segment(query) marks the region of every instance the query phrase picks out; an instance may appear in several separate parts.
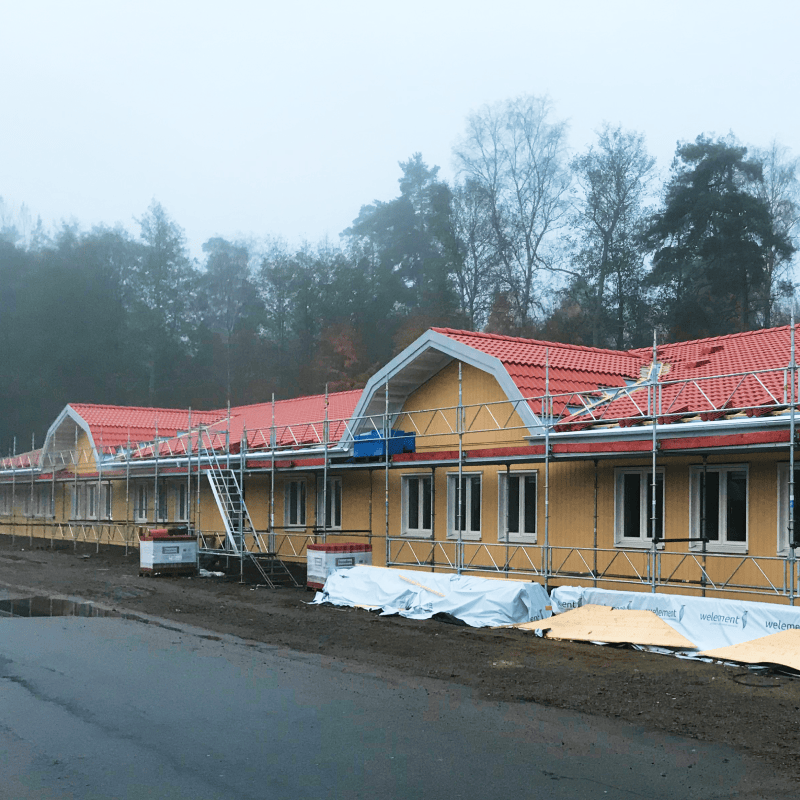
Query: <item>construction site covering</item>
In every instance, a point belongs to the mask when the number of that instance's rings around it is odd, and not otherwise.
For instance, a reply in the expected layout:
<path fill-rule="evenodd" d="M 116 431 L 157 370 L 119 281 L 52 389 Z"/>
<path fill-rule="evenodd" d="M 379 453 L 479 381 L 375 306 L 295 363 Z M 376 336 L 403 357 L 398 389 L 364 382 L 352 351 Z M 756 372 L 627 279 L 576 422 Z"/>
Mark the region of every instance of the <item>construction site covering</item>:
<path fill-rule="evenodd" d="M 313 603 L 379 609 L 383 615 L 399 615 L 417 620 L 429 619 L 438 615 L 453 618 L 472 627 L 492 627 L 544 619 L 550 615 L 550 603 L 546 591 L 539 583 L 477 577 L 363 566 L 357 566 L 350 569 L 336 571 L 329 576 L 322 591 L 316 595 Z"/>
<path fill-rule="evenodd" d="M 709 650 L 734 645 L 768 636 L 774 633 L 800 627 L 800 608 L 761 602 L 739 601 L 668 594 L 649 594 L 638 592 L 614 591 L 586 587 L 562 586 L 554 589 L 551 596 L 553 613 L 561 613 L 590 604 L 606 606 L 616 609 L 637 609 L 650 611 L 691 642 L 700 650 Z M 644 641 L 635 644 L 650 644 Z"/>

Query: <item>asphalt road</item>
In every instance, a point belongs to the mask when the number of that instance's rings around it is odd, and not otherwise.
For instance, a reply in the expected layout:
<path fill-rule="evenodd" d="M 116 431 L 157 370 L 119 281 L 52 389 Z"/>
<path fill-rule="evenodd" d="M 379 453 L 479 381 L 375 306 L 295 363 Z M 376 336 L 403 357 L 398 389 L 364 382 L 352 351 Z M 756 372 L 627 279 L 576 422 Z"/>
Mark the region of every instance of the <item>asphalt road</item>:
<path fill-rule="evenodd" d="M 629 724 L 523 703 L 500 703 L 465 688 L 434 680 L 408 679 L 399 674 L 377 674 L 343 662 L 272 648 L 169 623 L 164 626 L 116 618 L 0 618 L 0 797 L 14 800 L 60 798 L 159 798 L 203 800 L 221 798 L 448 798 L 534 797 L 539 798 L 699 798 L 760 797 L 768 773 L 726 748 L 646 732 Z"/>

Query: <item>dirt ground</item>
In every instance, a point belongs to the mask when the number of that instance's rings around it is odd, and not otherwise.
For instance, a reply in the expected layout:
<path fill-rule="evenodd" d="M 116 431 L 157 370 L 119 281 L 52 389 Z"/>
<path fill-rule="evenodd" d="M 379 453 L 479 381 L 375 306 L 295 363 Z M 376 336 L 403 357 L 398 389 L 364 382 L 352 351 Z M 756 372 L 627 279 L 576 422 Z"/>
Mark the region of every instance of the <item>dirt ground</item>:
<path fill-rule="evenodd" d="M 299 589 L 268 589 L 240 583 L 236 579 L 138 577 L 138 550 L 125 555 L 121 548 L 84 548 L 63 544 L 55 550 L 0 535 L 0 588 L 19 588 L 41 594 L 53 593 L 77 596 L 107 606 L 161 617 L 248 639 L 346 661 L 376 669 L 387 668 L 462 684 L 485 696 L 508 702 L 532 702 L 627 720 L 651 729 L 728 745 L 768 763 L 787 777 L 800 781 L 800 677 L 755 673 L 744 668 L 700 663 L 622 648 L 545 640 L 521 631 L 473 629 L 431 620 L 422 622 L 378 615 L 361 610 L 307 605 L 313 594 Z"/>

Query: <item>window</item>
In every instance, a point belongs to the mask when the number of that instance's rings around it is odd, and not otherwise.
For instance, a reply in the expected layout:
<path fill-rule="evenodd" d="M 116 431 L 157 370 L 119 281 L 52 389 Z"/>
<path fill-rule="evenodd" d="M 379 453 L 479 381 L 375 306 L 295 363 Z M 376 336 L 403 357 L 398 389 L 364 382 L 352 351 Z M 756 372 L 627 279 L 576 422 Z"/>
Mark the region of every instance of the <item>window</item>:
<path fill-rule="evenodd" d="M 788 529 L 789 515 L 789 464 L 779 464 L 778 469 L 778 515 L 777 550 L 778 554 L 786 556 L 789 552 L 789 533 Z M 794 535 L 795 541 L 800 541 L 800 466 L 794 470 Z"/>
<path fill-rule="evenodd" d="M 155 502 L 156 506 L 156 522 L 167 522 L 169 518 L 168 511 L 168 501 L 169 489 L 167 484 L 163 481 L 158 481 L 156 489 L 157 493 L 157 497 Z"/>
<path fill-rule="evenodd" d="M 86 500 L 84 516 L 88 519 L 97 519 L 97 514 L 98 510 L 97 505 L 97 484 L 91 483 L 86 485 L 85 490 L 85 498 Z"/>
<path fill-rule="evenodd" d="M 623 468 L 615 470 L 615 544 L 625 546 L 651 546 L 653 537 L 652 524 L 652 507 L 653 471 L 646 468 Z M 656 469 L 656 506 L 655 513 L 657 530 L 659 539 L 664 538 L 664 477 L 663 470 Z"/>
<path fill-rule="evenodd" d="M 0 515 L 7 516 L 12 514 L 12 488 L 9 486 L 0 487 Z"/>
<path fill-rule="evenodd" d="M 305 481 L 301 480 L 289 481 L 284 484 L 284 525 L 287 527 L 304 527 L 306 523 L 306 486 Z"/>
<path fill-rule="evenodd" d="M 500 516 L 498 529 L 500 541 L 521 541 L 536 542 L 537 508 L 537 472 L 513 472 L 499 475 L 499 512 Z"/>
<path fill-rule="evenodd" d="M 458 538 L 460 529 L 462 539 L 481 539 L 481 475 L 473 473 L 463 473 L 459 492 L 458 474 L 448 474 L 448 536 Z"/>
<path fill-rule="evenodd" d="M 134 496 L 134 517 L 136 522 L 147 522 L 148 518 L 148 485 L 145 483 L 139 483 L 135 485 Z"/>
<path fill-rule="evenodd" d="M 691 536 L 698 539 L 705 533 L 708 539 L 708 549 L 731 552 L 747 552 L 747 520 L 748 474 L 747 467 L 742 465 L 720 466 L 706 467 L 693 467 L 691 474 Z M 692 548 L 700 548 L 702 543 L 692 543 Z"/>
<path fill-rule="evenodd" d="M 323 525 L 327 530 L 341 530 L 342 490 L 342 481 L 340 477 L 330 477 L 327 482 L 327 490 L 323 493 L 321 480 L 317 489 L 317 524 L 319 528 Z M 323 502 L 325 503 L 324 518 L 323 524 Z"/>
<path fill-rule="evenodd" d="M 71 487 L 71 519 L 82 519 L 84 514 L 85 500 L 85 484 L 73 484 Z"/>
<path fill-rule="evenodd" d="M 178 521 L 188 521 L 188 488 L 186 483 L 180 482 L 173 487 L 174 498 L 175 518 Z"/>
<path fill-rule="evenodd" d="M 402 475 L 402 534 L 410 536 L 430 537 L 432 533 L 432 479 L 430 475 Z"/>
<path fill-rule="evenodd" d="M 112 520 L 112 485 L 109 481 L 101 484 L 101 510 L 102 518 L 106 520 Z"/>
<path fill-rule="evenodd" d="M 45 485 L 41 485 L 36 487 L 34 499 L 33 515 L 39 517 L 51 517 L 55 514 L 53 512 L 52 491 L 51 486 Z"/>

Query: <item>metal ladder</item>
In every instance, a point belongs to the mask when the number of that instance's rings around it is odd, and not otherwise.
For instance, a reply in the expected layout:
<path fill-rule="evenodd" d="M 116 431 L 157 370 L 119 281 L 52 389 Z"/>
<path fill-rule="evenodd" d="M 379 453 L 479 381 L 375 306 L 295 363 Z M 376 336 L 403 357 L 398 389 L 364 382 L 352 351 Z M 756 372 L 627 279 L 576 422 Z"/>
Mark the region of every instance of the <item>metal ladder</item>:
<path fill-rule="evenodd" d="M 221 550 L 202 549 L 204 553 L 236 557 L 245 560 L 252 565 L 268 587 L 273 589 L 280 585 L 300 587 L 300 585 L 286 565 L 276 553 L 263 548 L 263 540 L 256 530 L 251 518 L 235 471 L 222 463 L 214 449 L 202 446 L 202 453 L 208 457 L 209 468 L 207 472 L 208 480 L 225 528 L 225 548 Z M 251 536 L 257 550 L 248 550 L 247 541 L 247 536 Z"/>

